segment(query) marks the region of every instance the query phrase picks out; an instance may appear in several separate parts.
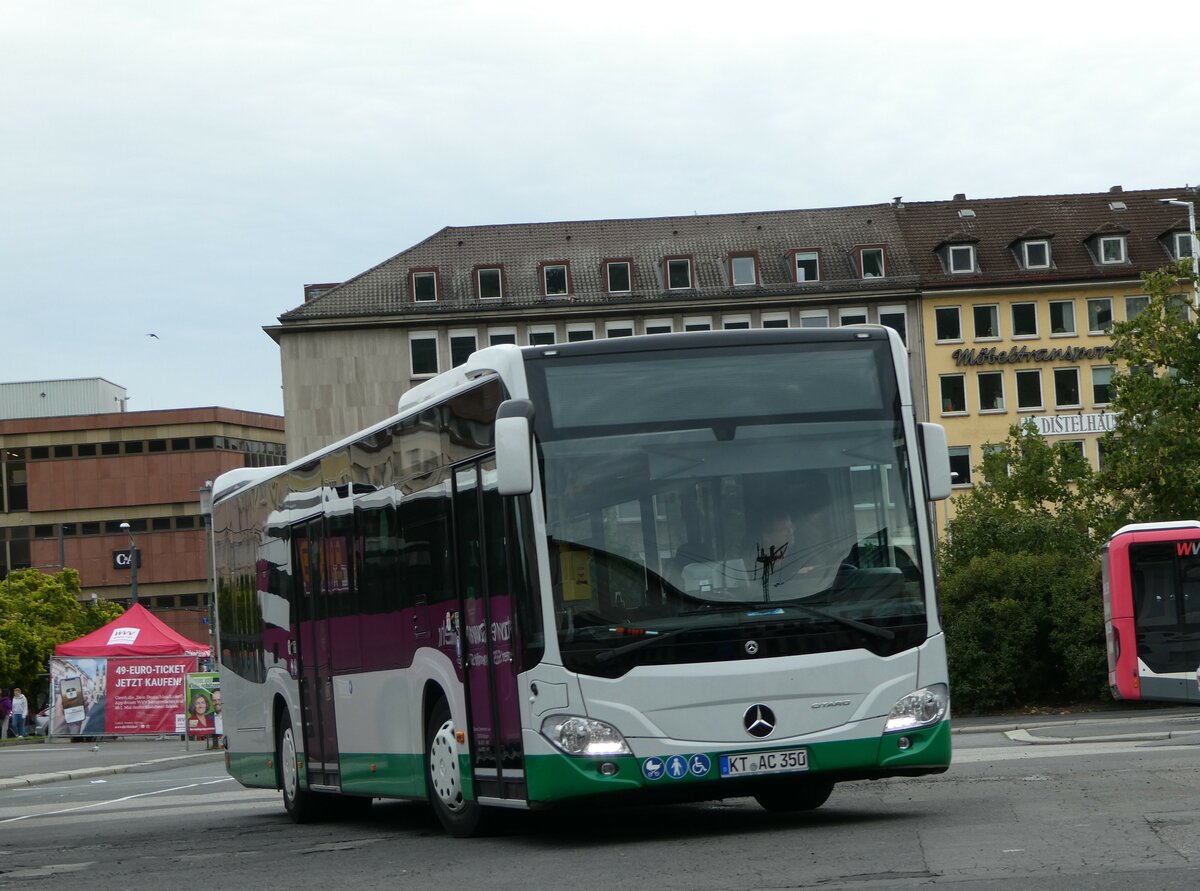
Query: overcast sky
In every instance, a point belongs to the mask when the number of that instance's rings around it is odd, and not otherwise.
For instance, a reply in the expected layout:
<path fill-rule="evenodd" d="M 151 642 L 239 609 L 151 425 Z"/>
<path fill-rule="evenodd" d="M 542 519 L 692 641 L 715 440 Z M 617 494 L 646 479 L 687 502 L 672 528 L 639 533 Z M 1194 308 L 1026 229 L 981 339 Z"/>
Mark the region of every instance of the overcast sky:
<path fill-rule="evenodd" d="M 1052 4 L 716 2 L 517 0 L 397 0 L 393 2 L 0 0 L 0 284 L 4 289 L 0 381 L 103 377 L 128 389 L 131 411 L 213 405 L 282 414 L 278 347 L 261 329 L 302 302 L 302 284 L 347 280 L 448 225 L 736 212 L 951 198 L 957 191 L 980 197 L 1180 186 L 1200 180 L 1200 81 L 1185 54 L 1198 10 L 1194 2 Z"/>

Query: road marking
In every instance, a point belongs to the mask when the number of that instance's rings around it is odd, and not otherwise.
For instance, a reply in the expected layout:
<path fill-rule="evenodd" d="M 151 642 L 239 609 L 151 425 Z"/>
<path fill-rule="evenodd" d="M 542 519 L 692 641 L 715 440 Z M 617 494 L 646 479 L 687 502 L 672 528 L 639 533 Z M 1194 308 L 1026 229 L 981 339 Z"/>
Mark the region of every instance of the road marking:
<path fill-rule="evenodd" d="M 118 798 L 59 810 L 23 815 L 0 820 L 0 825 L 22 821 L 38 817 L 49 817 L 114 805 L 137 799 L 211 785 L 222 782 L 232 781 L 232 777 L 222 779 L 190 784 L 125 796 Z"/>

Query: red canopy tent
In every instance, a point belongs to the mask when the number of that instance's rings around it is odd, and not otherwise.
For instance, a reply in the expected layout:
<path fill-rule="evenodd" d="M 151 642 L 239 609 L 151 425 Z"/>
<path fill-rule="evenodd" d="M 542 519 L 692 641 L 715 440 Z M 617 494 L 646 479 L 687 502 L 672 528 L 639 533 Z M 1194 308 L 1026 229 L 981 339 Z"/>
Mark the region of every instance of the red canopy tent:
<path fill-rule="evenodd" d="M 55 656 L 96 657 L 145 656 L 211 656 L 211 647 L 189 640 L 156 618 L 140 604 L 133 604 L 123 615 L 104 626 L 82 637 L 55 647 Z"/>

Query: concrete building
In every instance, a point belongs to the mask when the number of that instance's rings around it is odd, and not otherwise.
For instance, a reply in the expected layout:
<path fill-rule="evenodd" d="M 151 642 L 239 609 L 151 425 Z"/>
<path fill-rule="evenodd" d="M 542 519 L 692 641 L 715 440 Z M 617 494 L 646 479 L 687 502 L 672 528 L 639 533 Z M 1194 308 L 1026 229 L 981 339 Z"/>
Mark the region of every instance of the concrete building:
<path fill-rule="evenodd" d="M 172 410 L 0 419 L 0 571 L 31 568 L 54 573 L 64 566 L 79 570 L 85 595 L 128 602 L 132 578 L 129 563 L 132 532 L 141 559 L 138 571 L 138 600 L 190 639 L 206 640 L 209 566 L 205 520 L 201 514 L 201 486 L 227 469 L 285 463 L 282 417 L 222 408 L 195 408 Z"/>
<path fill-rule="evenodd" d="M 308 286 L 304 305 L 280 316 L 280 324 L 266 330 L 280 345 L 289 455 L 303 455 L 395 413 L 399 396 L 416 383 L 462 362 L 476 348 L 496 343 L 539 344 L 641 334 L 743 327 L 824 326 L 867 321 L 892 325 L 904 334 L 915 357 L 921 355 L 918 281 L 890 204 L 843 208 L 699 216 L 444 228 L 421 243 L 342 284 Z M 923 390 L 923 366 L 914 360 L 912 372 Z"/>

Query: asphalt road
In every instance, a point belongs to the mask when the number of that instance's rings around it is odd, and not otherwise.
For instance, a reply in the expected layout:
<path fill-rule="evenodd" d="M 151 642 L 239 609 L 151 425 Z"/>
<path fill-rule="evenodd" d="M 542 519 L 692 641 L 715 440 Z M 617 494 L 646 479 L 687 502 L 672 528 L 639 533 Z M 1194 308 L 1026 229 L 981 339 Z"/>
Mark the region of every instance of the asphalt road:
<path fill-rule="evenodd" d="M 457 887 L 495 889 L 568 886 L 599 889 L 906 888 L 1020 889 L 1053 885 L 1057 889 L 1196 888 L 1200 878 L 1200 715 L 1186 709 L 1047 719 L 958 722 L 953 769 L 942 777 L 842 784 L 819 812 L 786 816 L 766 813 L 750 800 L 661 808 L 508 815 L 493 837 L 466 841 L 445 837 L 423 805 L 379 802 L 362 818 L 297 827 L 286 820 L 277 793 L 242 789 L 225 776 L 219 753 L 184 752 L 182 743 L 85 746 L 49 751 L 107 772 L 31 784 L 7 765 L 32 765 L 28 754 L 0 748 L 0 776 L 10 774 L 0 794 L 0 887 L 83 882 L 90 891 L 190 883 L 216 887 L 357 888 Z M 107 760 L 134 753 L 137 746 L 153 765 L 89 764 L 78 752 Z"/>

